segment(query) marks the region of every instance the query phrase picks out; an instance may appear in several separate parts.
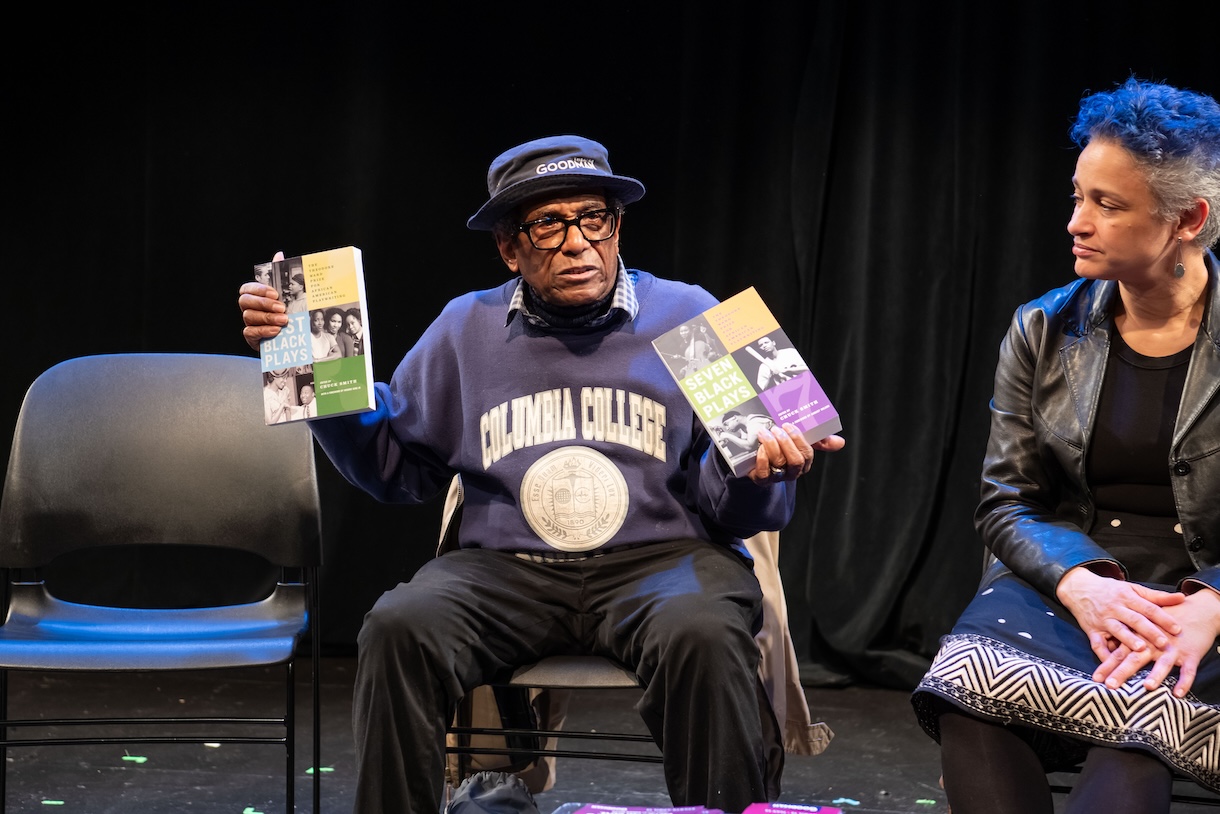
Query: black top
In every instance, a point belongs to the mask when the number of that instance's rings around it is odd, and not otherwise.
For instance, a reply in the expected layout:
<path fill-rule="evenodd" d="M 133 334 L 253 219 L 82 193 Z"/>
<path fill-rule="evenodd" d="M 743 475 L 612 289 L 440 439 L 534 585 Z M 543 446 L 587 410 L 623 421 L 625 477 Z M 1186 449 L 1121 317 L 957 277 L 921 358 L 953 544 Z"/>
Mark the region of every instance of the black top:
<path fill-rule="evenodd" d="M 1114 330 L 1093 435 L 1087 459 L 1088 473 L 1099 517 L 1099 525 L 1092 535 L 1133 573 L 1164 576 L 1167 569 L 1193 571 L 1183 545 L 1164 545 L 1177 520 L 1172 491 L 1169 455 L 1173 430 L 1192 352 L 1192 347 L 1166 357 L 1150 357 L 1135 352 Z M 1114 513 L 1165 519 L 1156 525 L 1160 540 L 1132 538 L 1132 523 L 1117 536 L 1107 520 Z"/>

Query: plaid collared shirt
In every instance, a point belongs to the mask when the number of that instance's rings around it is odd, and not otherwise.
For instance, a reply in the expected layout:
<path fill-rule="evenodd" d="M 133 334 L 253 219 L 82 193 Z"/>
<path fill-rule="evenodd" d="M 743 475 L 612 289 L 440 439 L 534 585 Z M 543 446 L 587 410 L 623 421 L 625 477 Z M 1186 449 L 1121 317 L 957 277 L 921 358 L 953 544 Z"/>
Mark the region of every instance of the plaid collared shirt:
<path fill-rule="evenodd" d="M 617 261 L 617 272 L 615 288 L 610 307 L 606 313 L 593 320 L 587 327 L 595 327 L 609 321 L 617 311 L 624 312 L 629 320 L 634 320 L 639 311 L 639 304 L 636 296 L 633 276 L 629 274 L 620 255 Z M 519 280 L 510 301 L 505 324 L 510 324 L 516 312 L 520 312 L 523 318 L 536 327 L 549 327 L 543 318 L 530 312 L 525 303 L 524 292 L 525 285 L 523 280 Z"/>

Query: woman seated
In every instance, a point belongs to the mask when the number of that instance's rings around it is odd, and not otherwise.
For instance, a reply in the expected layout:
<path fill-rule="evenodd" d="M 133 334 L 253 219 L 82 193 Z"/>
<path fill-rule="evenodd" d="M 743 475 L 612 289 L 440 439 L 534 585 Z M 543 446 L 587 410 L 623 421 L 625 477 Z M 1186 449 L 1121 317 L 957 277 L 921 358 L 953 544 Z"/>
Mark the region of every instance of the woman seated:
<path fill-rule="evenodd" d="M 1210 252 L 1220 232 L 1220 107 L 1210 97 L 1132 78 L 1115 89 L 1084 98 L 1071 133 L 1079 148 L 1070 221 L 1077 280 L 1018 308 L 1001 345 L 976 526 L 996 560 L 912 698 L 922 726 L 942 747 L 943 780 L 953 814 L 1053 811 L 1045 772 L 1083 762 L 1081 775 L 1066 803 L 1067 812 L 1168 812 L 1173 770 L 1220 791 L 1220 660 L 1215 649 L 1220 623 L 1220 297 L 1216 257 Z"/>

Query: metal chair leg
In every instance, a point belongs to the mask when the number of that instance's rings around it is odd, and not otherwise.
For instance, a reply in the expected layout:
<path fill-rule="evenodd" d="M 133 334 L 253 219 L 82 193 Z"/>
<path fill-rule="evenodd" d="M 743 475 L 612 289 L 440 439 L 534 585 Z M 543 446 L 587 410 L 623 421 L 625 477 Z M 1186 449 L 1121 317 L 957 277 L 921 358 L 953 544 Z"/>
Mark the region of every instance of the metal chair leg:
<path fill-rule="evenodd" d="M 286 708 L 285 712 L 286 740 L 286 814 L 293 814 L 295 807 L 295 673 L 293 660 L 289 660 L 285 665 L 286 675 Z"/>

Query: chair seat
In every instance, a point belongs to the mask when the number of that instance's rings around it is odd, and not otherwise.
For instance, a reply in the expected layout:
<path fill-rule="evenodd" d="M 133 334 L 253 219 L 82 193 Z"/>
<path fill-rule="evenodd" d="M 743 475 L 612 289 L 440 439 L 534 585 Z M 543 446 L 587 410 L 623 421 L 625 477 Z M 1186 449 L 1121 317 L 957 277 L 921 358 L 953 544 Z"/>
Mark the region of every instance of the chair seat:
<path fill-rule="evenodd" d="M 568 730 L 561 728 L 567 707 L 566 693 L 553 691 L 591 689 L 638 690 L 643 686 L 634 673 L 611 659 L 594 655 L 562 655 L 548 657 L 516 669 L 509 681 L 477 690 L 495 689 L 490 706 L 495 712 L 493 725 L 474 725 L 474 692 L 462 700 L 447 733 L 446 753 L 455 757 L 447 769 L 448 780 L 455 787 L 475 771 L 489 768 L 517 772 L 529 761 L 552 761 L 559 757 L 658 764 L 663 760 L 651 736 L 643 733 L 596 730 Z M 598 743 L 597 749 L 560 747 L 561 738 L 576 743 Z M 539 707 L 531 691 L 549 692 L 548 700 Z M 497 691 L 508 689 L 511 697 L 504 697 Z M 489 715 L 484 704 L 483 719 Z"/>
<path fill-rule="evenodd" d="M 508 683 L 514 686 L 541 688 L 629 688 L 641 686 L 638 678 L 633 672 L 607 658 L 591 655 L 552 656 L 517 669 Z"/>
<path fill-rule="evenodd" d="M 114 671 L 121 670 L 192 669 L 281 664 L 289 660 L 307 626 L 306 596 L 303 585 L 281 585 L 268 597 L 260 602 L 220 607 L 177 609 L 156 609 L 101 607 L 64 601 L 49 594 L 41 583 L 13 584 L 9 618 L 0 628 L 0 668 L 33 670 L 82 669 Z"/>

